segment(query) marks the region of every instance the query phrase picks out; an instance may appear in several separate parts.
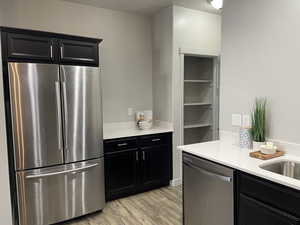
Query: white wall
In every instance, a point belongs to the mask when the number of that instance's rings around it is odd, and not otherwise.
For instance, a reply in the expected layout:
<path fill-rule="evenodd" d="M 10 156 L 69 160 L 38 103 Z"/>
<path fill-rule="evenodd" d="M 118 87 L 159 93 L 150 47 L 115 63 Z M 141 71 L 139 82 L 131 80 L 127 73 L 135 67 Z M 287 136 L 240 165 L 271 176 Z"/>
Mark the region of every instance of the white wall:
<path fill-rule="evenodd" d="M 300 91 L 300 75 L 299 58 L 300 46 L 299 42 L 300 38 L 300 4 L 299 0 L 291 0 L 287 1 L 277 0 L 230 0 L 225 3 L 223 12 L 221 74 L 221 102 L 220 125 L 221 129 L 226 130 L 231 130 L 231 113 L 249 113 L 254 100 L 256 96 L 266 96 L 268 100 L 268 108 L 269 112 L 268 123 L 269 125 L 268 136 L 274 139 L 278 139 L 293 142 L 300 143 L 299 127 L 300 123 L 300 105 L 299 101 Z"/>
<path fill-rule="evenodd" d="M 208 13 L 196 10 L 189 9 L 177 6 L 173 6 L 174 14 L 174 50 L 177 56 L 178 48 L 197 50 L 200 52 L 203 52 L 203 54 L 212 54 L 210 55 L 220 54 L 221 44 L 221 17 L 220 15 Z"/>
<path fill-rule="evenodd" d="M 0 197 L 1 201 L 0 208 L 0 214 L 1 222 L 2 224 L 11 225 L 12 223 L 11 210 L 10 189 L 9 182 L 8 159 L 7 151 L 6 130 L 5 113 L 4 102 L 3 83 L 2 76 L 0 76 L 0 103 L 1 101 L 0 108 L 0 175 L 1 179 L 0 186 Z M 0 74 L 2 74 L 2 66 L 1 57 L 0 60 Z M 0 58 L 1 56 L 1 50 L 0 52 Z"/>
<path fill-rule="evenodd" d="M 0 212 L 1 224 L 10 225 L 12 224 L 12 220 L 10 194 L 9 180 L 8 163 L 7 149 L 6 134 L 5 112 L 4 103 L 3 82 L 2 69 L 1 45 L 2 44 L 0 44 L 0 75 L 1 73 L 0 80 L 0 175 L 1 179 L 0 186 L 0 197 L 1 201 L 0 208 Z M 0 25 L 4 20 L 4 7 L 0 7 Z M 0 37 L 0 43 L 1 43 L 1 39 Z"/>
<path fill-rule="evenodd" d="M 160 11 L 160 12 L 153 16 L 152 24 L 153 58 L 153 103 L 154 119 L 163 121 L 172 122 L 172 66 L 173 38 L 173 7 L 169 7 Z"/>
<path fill-rule="evenodd" d="M 1 24 L 8 26 L 42 30 L 63 33 L 95 37 L 104 39 L 100 46 L 100 62 L 102 66 L 103 86 L 103 92 L 104 122 L 115 122 L 133 120 L 134 117 L 128 117 L 126 108 L 131 107 L 135 110 L 152 109 L 152 51 L 151 28 L 151 19 L 143 16 L 126 13 L 61 1 L 53 0 L 49 1 L 39 0 L 9 0 L 9 6 L 6 12 L 7 23 Z"/>

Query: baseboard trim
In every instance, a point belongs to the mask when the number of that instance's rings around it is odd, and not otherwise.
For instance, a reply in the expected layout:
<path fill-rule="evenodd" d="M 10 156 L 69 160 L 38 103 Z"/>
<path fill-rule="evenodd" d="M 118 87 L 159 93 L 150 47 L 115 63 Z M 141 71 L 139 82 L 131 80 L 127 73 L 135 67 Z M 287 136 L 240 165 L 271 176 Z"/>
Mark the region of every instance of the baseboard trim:
<path fill-rule="evenodd" d="M 175 179 L 171 180 L 170 185 L 173 186 L 177 186 L 182 185 L 182 179 L 180 178 Z"/>

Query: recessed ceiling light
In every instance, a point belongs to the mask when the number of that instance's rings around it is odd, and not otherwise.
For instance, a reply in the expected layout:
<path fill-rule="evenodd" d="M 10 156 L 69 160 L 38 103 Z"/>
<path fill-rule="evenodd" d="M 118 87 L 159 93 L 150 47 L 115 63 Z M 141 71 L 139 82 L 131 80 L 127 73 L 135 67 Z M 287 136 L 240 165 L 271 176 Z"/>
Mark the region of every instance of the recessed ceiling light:
<path fill-rule="evenodd" d="M 214 8 L 218 9 L 218 10 L 223 8 L 223 0 L 208 0 L 208 1 Z"/>

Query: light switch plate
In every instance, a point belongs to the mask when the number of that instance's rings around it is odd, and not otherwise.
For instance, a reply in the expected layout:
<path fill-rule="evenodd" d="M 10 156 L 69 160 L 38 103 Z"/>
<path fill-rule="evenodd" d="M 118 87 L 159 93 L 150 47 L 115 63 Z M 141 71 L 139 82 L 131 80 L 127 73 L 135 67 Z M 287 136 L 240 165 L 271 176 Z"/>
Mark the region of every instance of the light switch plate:
<path fill-rule="evenodd" d="M 242 123 L 242 118 L 241 114 L 232 114 L 232 126 L 236 126 L 241 127 Z"/>
<path fill-rule="evenodd" d="M 133 108 L 128 108 L 128 116 L 132 116 L 133 114 Z"/>

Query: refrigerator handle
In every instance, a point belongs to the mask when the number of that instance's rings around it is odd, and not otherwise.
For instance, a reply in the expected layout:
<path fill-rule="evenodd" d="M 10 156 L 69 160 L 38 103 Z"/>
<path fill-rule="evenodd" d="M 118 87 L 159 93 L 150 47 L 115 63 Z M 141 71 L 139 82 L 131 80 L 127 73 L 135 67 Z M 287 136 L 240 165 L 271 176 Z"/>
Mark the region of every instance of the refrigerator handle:
<path fill-rule="evenodd" d="M 56 81 L 55 82 L 56 97 L 57 109 L 57 119 L 58 135 L 58 146 L 59 150 L 62 150 L 62 126 L 61 122 L 62 120 L 61 109 L 61 105 L 60 88 L 60 82 Z"/>
<path fill-rule="evenodd" d="M 56 172 L 43 174 L 31 175 L 26 176 L 27 179 L 40 178 L 52 176 L 66 174 L 70 173 L 74 173 L 78 172 L 91 168 L 95 167 L 99 165 L 100 164 L 96 163 L 94 164 L 83 167 L 69 170 L 68 170 Z"/>
<path fill-rule="evenodd" d="M 62 83 L 63 90 L 64 110 L 64 138 L 65 148 L 67 151 L 68 147 L 68 115 L 67 98 L 66 83 L 64 80 Z"/>

